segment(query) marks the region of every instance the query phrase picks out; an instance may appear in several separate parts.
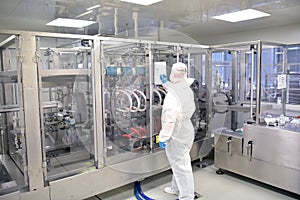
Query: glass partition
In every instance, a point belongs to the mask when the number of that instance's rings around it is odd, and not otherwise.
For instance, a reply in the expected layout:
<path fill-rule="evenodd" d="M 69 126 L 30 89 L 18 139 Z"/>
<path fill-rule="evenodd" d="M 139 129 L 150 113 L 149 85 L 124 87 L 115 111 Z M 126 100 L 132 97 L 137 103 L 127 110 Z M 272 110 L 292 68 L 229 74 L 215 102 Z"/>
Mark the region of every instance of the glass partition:
<path fill-rule="evenodd" d="M 153 138 L 155 147 L 158 147 L 157 143 L 157 137 L 159 132 L 161 128 L 161 124 L 160 119 L 162 108 L 161 104 L 156 104 L 157 99 L 161 99 L 163 100 L 167 92 L 162 86 L 159 76 L 161 74 L 165 74 L 169 77 L 172 67 L 173 63 L 180 62 L 185 63 L 188 69 L 188 78 L 187 80 L 190 86 L 194 93 L 195 104 L 196 106 L 196 110 L 191 119 L 194 126 L 195 132 L 195 141 L 202 139 L 208 134 L 207 117 L 206 112 L 207 106 L 206 104 L 208 96 L 206 94 L 207 92 L 205 84 L 205 77 L 207 58 L 207 51 L 201 47 L 196 45 L 161 44 L 157 43 L 159 44 L 152 45 L 154 69 L 153 71 L 154 83 L 155 87 L 153 93 L 154 97 L 152 118 L 154 136 Z"/>
<path fill-rule="evenodd" d="M 13 35 L 8 35 L 0 34 L 0 196 L 6 193 L 18 190 L 18 188 L 23 190 L 27 185 L 27 175 L 26 150 L 24 122 L 22 87 L 21 64 L 19 54 L 20 53 L 19 36 Z"/>
<path fill-rule="evenodd" d="M 212 57 L 212 105 L 213 103 L 211 126 L 215 129 L 223 128 L 238 131 L 242 128 L 244 123 L 253 118 L 251 113 L 255 113 L 256 77 L 256 69 L 257 53 L 255 48 L 257 48 L 257 43 L 230 44 L 213 48 Z M 253 82 L 250 80 L 254 75 Z"/>
<path fill-rule="evenodd" d="M 268 91 L 262 94 L 262 101 L 273 102 L 272 109 L 262 110 L 261 113 L 262 113 L 261 117 L 263 122 L 270 126 L 276 126 L 289 130 L 300 132 L 300 121 L 297 119 L 300 115 L 300 111 L 299 106 L 300 102 L 299 98 L 300 94 L 299 87 L 299 83 L 300 77 L 299 72 L 299 66 L 298 51 L 299 45 L 287 45 L 282 46 L 272 46 L 266 49 L 265 47 L 263 50 L 262 69 L 263 69 L 262 78 L 262 83 L 263 91 Z M 264 62 L 263 61 L 267 61 L 268 63 Z"/>
<path fill-rule="evenodd" d="M 289 45 L 287 48 L 287 71 L 288 75 L 287 88 L 287 97 L 286 102 L 289 104 L 300 104 L 300 44 L 295 44 L 297 45 Z"/>
<path fill-rule="evenodd" d="M 158 143 L 158 136 L 160 131 L 162 127 L 161 120 L 162 108 L 167 91 L 164 88 L 160 79 L 160 75 L 162 74 L 166 75 L 169 82 L 169 76 L 171 72 L 172 65 L 177 62 L 177 54 L 178 50 L 176 45 L 158 44 L 152 44 L 153 64 L 153 70 L 152 74 L 153 78 L 153 91 L 152 96 L 153 94 L 152 100 L 153 98 L 152 107 L 152 118 L 153 140 L 153 150 L 160 150 Z"/>
<path fill-rule="evenodd" d="M 94 157 L 95 153 L 94 146 L 94 125 L 93 98 L 92 51 L 93 40 L 44 37 L 39 37 L 37 40 L 38 49 L 40 57 L 39 68 L 39 79 L 41 110 L 42 131 L 42 135 L 44 150 L 44 160 L 47 164 L 47 180 L 53 180 L 62 177 L 73 175 L 94 166 Z"/>
<path fill-rule="evenodd" d="M 206 86 L 207 71 L 208 65 L 208 59 L 207 50 L 200 47 L 189 47 L 181 46 L 180 56 L 183 57 L 181 62 L 185 63 L 188 68 L 188 82 L 190 86 L 194 93 L 194 97 L 196 109 L 191 119 L 195 130 L 195 141 L 202 139 L 206 136 L 209 136 L 210 134 L 208 130 L 208 117 L 207 112 L 209 105 L 207 104 L 208 100 L 208 96 L 210 96 L 206 94 L 209 93 L 208 89 Z"/>
<path fill-rule="evenodd" d="M 213 77 L 214 86 L 217 90 L 227 92 L 228 106 L 217 105 L 220 101 L 213 102 L 216 109 L 223 108 L 226 113 L 231 115 L 231 123 L 227 123 L 227 119 L 224 120 L 224 126 L 232 129 L 241 128 L 244 122 L 250 123 L 265 124 L 272 126 L 278 126 L 282 120 L 282 124 L 287 124 L 296 117 L 300 115 L 300 109 L 295 105 L 299 104 L 298 98 L 299 94 L 299 74 L 297 54 L 298 45 L 287 45 L 259 41 L 239 44 L 231 44 L 220 46 L 214 49 L 212 62 L 215 73 Z M 240 114 L 236 119 L 234 112 L 228 112 L 234 110 Z M 241 117 L 242 112 L 245 117 Z M 233 122 L 237 124 L 236 127 Z"/>
<path fill-rule="evenodd" d="M 262 80 L 261 79 L 262 91 L 262 101 L 267 102 L 281 102 L 282 98 L 282 91 L 278 85 L 278 75 L 283 74 L 285 73 L 284 66 L 284 59 L 286 55 L 284 55 L 284 48 L 279 46 L 271 46 L 263 45 L 262 54 L 261 70 L 261 74 Z"/>

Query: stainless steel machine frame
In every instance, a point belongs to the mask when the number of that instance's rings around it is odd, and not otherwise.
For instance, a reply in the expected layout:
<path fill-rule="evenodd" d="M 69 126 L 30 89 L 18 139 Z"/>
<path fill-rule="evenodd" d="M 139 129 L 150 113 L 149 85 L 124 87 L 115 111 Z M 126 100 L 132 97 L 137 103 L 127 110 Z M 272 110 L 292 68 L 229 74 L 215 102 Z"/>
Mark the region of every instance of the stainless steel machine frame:
<path fill-rule="evenodd" d="M 236 64 L 232 65 L 233 71 L 245 72 L 245 61 L 244 56 L 246 52 L 251 55 L 251 60 L 250 64 L 251 68 L 250 97 L 248 103 L 244 97 L 245 82 L 245 76 L 241 75 L 239 79 L 233 78 L 234 81 L 239 80 L 241 90 L 239 96 L 237 91 L 233 93 L 238 97 L 234 99 L 235 106 L 228 106 L 226 110 L 235 112 L 235 114 L 240 116 L 241 112 L 245 112 L 248 116 L 240 126 L 232 126 L 214 131 L 215 140 L 215 167 L 236 173 L 271 185 L 289 191 L 293 193 L 300 194 L 300 160 L 298 155 L 300 144 L 300 136 L 299 132 L 291 131 L 283 127 L 272 127 L 267 125 L 263 120 L 266 114 L 269 113 L 276 115 L 282 114 L 283 116 L 294 117 L 300 114 L 299 106 L 286 105 L 286 93 L 288 88 L 281 89 L 281 102 L 265 102 L 262 78 L 262 67 L 266 64 L 261 62 L 264 58 L 263 51 L 265 47 L 277 48 L 279 53 L 274 55 L 279 55 L 276 62 L 271 66 L 281 67 L 277 74 L 284 74 L 288 75 L 287 65 L 287 45 L 277 44 L 258 41 L 244 43 L 223 45 L 212 47 L 216 50 L 233 51 L 242 52 L 240 58 L 240 65 Z M 252 87 L 255 79 L 256 90 Z M 232 122 L 237 123 L 236 119 L 232 118 Z M 245 107 L 245 103 L 251 106 Z M 256 74 L 254 72 L 255 68 Z"/>
<path fill-rule="evenodd" d="M 146 61 L 147 76 L 142 78 L 149 84 L 146 88 L 149 92 L 147 96 L 149 116 L 153 116 L 154 109 L 153 64 L 156 60 L 154 50 L 160 46 L 173 51 L 176 61 L 182 60 L 188 64 L 189 70 L 193 69 L 190 60 L 198 53 L 201 57 L 199 66 L 194 66 L 193 70 L 200 66 L 202 70 L 208 70 L 210 60 L 207 54 L 206 46 L 190 44 L 182 44 L 111 38 L 81 35 L 0 30 L 0 34 L 4 34 L 8 36 L 13 36 L 16 41 L 16 57 L 18 70 L 6 72 L 1 68 L 1 75 L 5 76 L 10 73 L 9 77 L 18 78 L 19 94 L 22 98 L 12 107 L 7 107 L 7 102 L 0 108 L 3 113 L 19 111 L 24 115 L 24 120 L 21 119 L 21 124 L 24 128 L 23 135 L 22 150 L 24 161 L 18 170 L 19 176 L 12 179 L 18 179 L 23 183 L 7 193 L 1 194 L 0 199 L 31 199 L 83 199 L 153 175 L 169 169 L 169 165 L 164 152 L 156 147 L 152 117 L 147 118 L 148 122 L 149 150 L 136 153 L 126 152 L 123 157 L 113 156 L 108 156 L 107 134 L 105 108 L 104 87 L 106 80 L 106 43 L 114 43 L 119 44 L 115 47 L 121 52 L 122 44 L 137 45 L 142 45 L 146 51 L 142 56 Z M 84 96 L 79 97 L 82 101 L 86 100 L 91 111 L 88 111 L 89 124 L 81 124 L 77 126 L 74 112 L 68 111 L 69 105 L 78 109 L 78 102 L 67 100 L 68 106 L 62 107 L 60 111 L 57 101 L 52 103 L 53 91 L 58 91 L 62 100 L 68 92 L 78 91 Z M 59 151 L 49 152 L 47 148 L 47 140 L 54 142 L 53 137 L 61 138 L 61 134 L 72 135 L 73 146 L 69 144 L 69 139 L 65 144 L 59 143 Z M 198 159 L 203 140 L 195 140 L 191 153 L 192 160 Z M 61 56 L 65 53 L 75 54 L 75 67 L 69 68 L 69 63 L 65 64 Z M 205 138 L 210 137 L 208 128 L 209 116 L 201 122 L 205 134 Z M 55 45 L 45 49 L 43 43 L 43 39 L 59 41 Z M 80 143 L 74 142 L 74 136 L 77 140 L 79 136 L 88 136 L 89 140 L 87 148 L 82 139 Z M 1 161 L 7 169 L 16 169 L 15 165 L 7 166 L 3 160 L 6 155 L 6 151 L 1 151 Z M 51 127 L 50 136 L 46 134 L 48 130 L 45 126 Z M 69 41 L 69 46 L 64 44 L 61 39 Z M 48 66 L 44 65 L 43 59 L 48 59 Z M 52 63 L 61 63 L 50 67 L 50 58 Z M 53 124 L 57 125 L 59 129 L 53 129 Z M 206 114 L 211 109 L 208 104 Z M 166 55 L 168 51 L 161 53 Z M 1 92 L 5 91 L 3 86 Z M 50 115 L 51 120 L 47 121 Z M 75 130 L 79 132 L 69 132 Z M 80 156 L 85 159 L 80 160 Z M 47 92 L 44 96 L 43 91 Z"/>

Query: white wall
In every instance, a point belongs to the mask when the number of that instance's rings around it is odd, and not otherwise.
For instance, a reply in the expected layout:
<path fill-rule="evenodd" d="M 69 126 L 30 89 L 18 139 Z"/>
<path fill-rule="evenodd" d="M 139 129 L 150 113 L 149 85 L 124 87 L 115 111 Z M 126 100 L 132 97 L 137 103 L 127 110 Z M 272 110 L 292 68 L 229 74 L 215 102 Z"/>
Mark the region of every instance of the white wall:
<path fill-rule="evenodd" d="M 295 24 L 284 26 L 267 28 L 265 29 L 254 30 L 245 32 L 239 32 L 228 34 L 215 36 L 211 36 L 198 38 L 195 39 L 201 44 L 223 44 L 235 42 L 242 42 L 249 41 L 258 40 L 288 44 L 295 44 L 300 43 L 300 23 L 299 24 Z M 300 22 L 300 18 L 299 21 Z"/>

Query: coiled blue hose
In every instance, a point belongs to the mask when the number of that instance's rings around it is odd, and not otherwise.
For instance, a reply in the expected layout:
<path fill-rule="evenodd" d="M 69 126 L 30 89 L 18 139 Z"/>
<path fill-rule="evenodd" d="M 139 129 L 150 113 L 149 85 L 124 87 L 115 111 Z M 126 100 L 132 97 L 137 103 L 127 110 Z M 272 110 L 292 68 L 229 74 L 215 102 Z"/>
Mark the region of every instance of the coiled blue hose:
<path fill-rule="evenodd" d="M 140 183 L 141 182 L 137 181 L 135 183 L 134 190 L 135 198 L 136 196 L 137 200 L 156 200 L 152 198 L 151 198 L 144 194 L 141 188 Z"/>

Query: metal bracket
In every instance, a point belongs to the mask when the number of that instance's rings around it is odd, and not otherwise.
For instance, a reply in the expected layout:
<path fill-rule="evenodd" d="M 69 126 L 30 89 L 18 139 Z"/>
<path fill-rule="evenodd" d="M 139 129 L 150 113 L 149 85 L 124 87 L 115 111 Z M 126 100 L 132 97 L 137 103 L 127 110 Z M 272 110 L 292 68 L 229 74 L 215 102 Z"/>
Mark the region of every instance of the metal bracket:
<path fill-rule="evenodd" d="M 41 57 L 41 56 L 40 52 L 36 51 L 35 54 L 35 55 L 32 60 L 34 63 L 38 63 Z"/>
<path fill-rule="evenodd" d="M 250 46 L 250 50 L 255 49 L 253 50 L 257 50 L 257 44 L 251 44 Z"/>
<path fill-rule="evenodd" d="M 22 62 L 23 64 L 23 57 L 21 51 L 17 50 L 16 53 L 16 57 L 19 58 L 21 64 Z"/>

